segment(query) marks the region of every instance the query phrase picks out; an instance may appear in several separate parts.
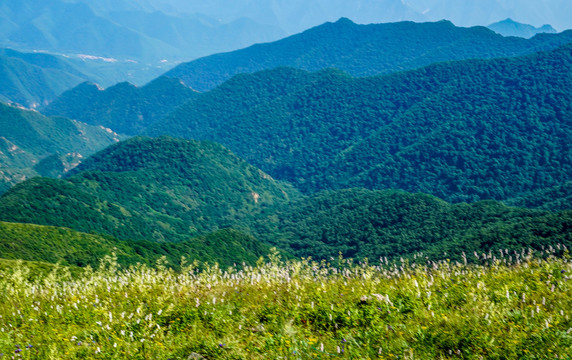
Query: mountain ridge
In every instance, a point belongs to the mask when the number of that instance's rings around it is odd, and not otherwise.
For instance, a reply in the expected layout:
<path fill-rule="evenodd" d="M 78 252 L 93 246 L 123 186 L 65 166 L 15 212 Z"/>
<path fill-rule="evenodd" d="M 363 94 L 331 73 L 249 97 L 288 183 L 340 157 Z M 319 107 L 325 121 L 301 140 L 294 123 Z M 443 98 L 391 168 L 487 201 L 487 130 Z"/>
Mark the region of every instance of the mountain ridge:
<path fill-rule="evenodd" d="M 543 50 L 549 50 L 572 41 L 572 31 L 535 37 L 529 40 L 518 38 L 505 38 L 484 27 L 462 28 L 456 27 L 449 21 L 426 23 L 403 22 L 382 24 L 358 25 L 345 17 L 335 22 L 328 22 L 287 38 L 270 43 L 258 44 L 236 51 L 212 55 L 179 65 L 163 75 L 180 79 L 193 89 L 204 91 L 211 89 L 237 74 L 254 72 L 277 67 L 286 66 L 311 71 L 334 67 L 346 72 L 353 76 L 370 76 L 417 68 L 437 62 L 475 58 L 491 58 L 522 55 Z"/>

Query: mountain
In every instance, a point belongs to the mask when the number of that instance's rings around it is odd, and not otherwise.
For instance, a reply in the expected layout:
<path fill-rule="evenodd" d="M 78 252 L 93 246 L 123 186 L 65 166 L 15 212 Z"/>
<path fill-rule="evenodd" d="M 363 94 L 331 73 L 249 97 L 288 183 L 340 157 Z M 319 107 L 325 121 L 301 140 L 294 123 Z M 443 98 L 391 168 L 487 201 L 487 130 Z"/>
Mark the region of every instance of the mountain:
<path fill-rule="evenodd" d="M 218 19 L 225 23 L 234 21 L 240 18 L 249 18 L 258 23 L 278 26 L 287 33 L 291 34 L 299 32 L 328 21 L 334 21 L 342 17 L 347 17 L 357 22 L 366 23 L 392 22 L 406 20 L 422 21 L 425 17 L 410 8 L 407 4 L 400 0 L 311 0 L 307 1 L 297 0 L 284 1 L 278 0 L 238 0 L 230 2 L 222 0 L 215 0 L 207 2 L 201 1 L 188 1 L 172 0 L 168 1 L 152 0 L 148 2 L 165 12 L 172 14 L 183 12 L 192 13 L 200 13 Z"/>
<path fill-rule="evenodd" d="M 254 265 L 258 258 L 268 253 L 268 248 L 250 236 L 231 229 L 226 229 L 178 243 L 160 244 L 148 241 L 121 241 L 108 236 L 82 233 L 67 228 L 26 224 L 0 222 L 0 259 L 7 260 L 20 260 L 51 263 L 58 263 L 65 266 L 73 266 L 97 268 L 104 257 L 115 254 L 120 265 L 127 266 L 139 263 L 153 266 L 163 255 L 171 266 L 178 267 L 183 256 L 189 264 L 196 260 L 213 264 L 217 262 L 222 268 L 245 262 L 250 265 Z"/>
<path fill-rule="evenodd" d="M 275 178 L 289 181 L 308 194 L 318 190 L 357 187 L 376 189 L 392 188 L 427 193 L 452 202 L 510 198 L 568 181 L 572 173 L 572 155 L 567 144 L 572 135 L 572 129 L 567 121 L 570 116 L 572 99 L 568 90 L 572 83 L 572 44 L 551 51 L 513 58 L 441 63 L 413 71 L 378 77 L 354 78 L 333 69 L 315 73 L 283 68 L 235 77 L 212 91 L 201 94 L 146 130 L 149 135 L 170 134 L 183 137 L 219 142 Z"/>
<path fill-rule="evenodd" d="M 481 0 L 477 1 L 465 0 L 408 0 L 407 4 L 414 10 L 423 14 L 428 21 L 434 21 L 442 19 L 449 19 L 459 26 L 470 26 L 491 24 L 507 18 L 511 18 L 523 23 L 532 24 L 536 26 L 549 23 L 559 30 L 572 29 L 572 23 L 568 15 L 572 10 L 572 2 L 565 0 L 544 0 L 540 3 L 535 0 Z"/>
<path fill-rule="evenodd" d="M 9 0 L 3 2 L 0 8 L 1 19 L 3 30 L 0 43 L 7 47 L 26 50 L 42 50 L 61 53 L 79 53 L 110 57 L 135 57 L 139 59 L 149 56 L 149 41 L 133 31 L 120 26 L 105 18 L 96 15 L 88 5 L 80 3 L 70 3 L 58 0 Z"/>
<path fill-rule="evenodd" d="M 0 100 L 4 102 L 14 102 L 31 107 L 36 107 L 41 104 L 45 104 L 66 90 L 82 82 L 90 76 L 82 73 L 60 57 L 38 53 L 23 53 L 8 49 L 0 49 Z"/>
<path fill-rule="evenodd" d="M 530 38 L 537 34 L 542 33 L 556 33 L 556 30 L 549 25 L 544 25 L 541 27 L 537 28 L 531 25 L 518 23 L 509 18 L 505 19 L 505 20 L 491 24 L 486 27 L 504 36 L 515 36 L 525 38 Z"/>
<path fill-rule="evenodd" d="M 161 77 L 140 88 L 128 83 L 121 83 L 102 91 L 97 85 L 90 83 L 83 83 L 74 88 L 67 91 L 41 110 L 44 114 L 51 116 L 57 115 L 73 119 L 94 125 L 101 125 L 123 134 L 134 135 L 138 133 L 145 127 L 158 120 L 186 101 L 196 96 L 196 92 L 182 84 L 179 80 Z"/>
<path fill-rule="evenodd" d="M 235 19 L 229 22 L 222 23 L 213 18 L 198 14 L 166 14 L 151 6 L 139 6 L 135 2 L 118 1 L 120 6 L 102 2 L 53 0 L 40 1 L 36 0 L 7 0 L 0 5 L 0 46 L 8 47 L 24 51 L 39 50 L 70 55 L 77 54 L 106 58 L 112 61 L 130 60 L 147 64 L 159 65 L 159 61 L 167 59 L 172 62 L 190 59 L 222 51 L 229 51 L 258 42 L 277 40 L 285 34 L 275 26 L 258 23 L 250 19 Z"/>
<path fill-rule="evenodd" d="M 553 211 L 568 210 L 572 210 L 572 181 L 567 181 L 552 187 L 551 187 L 538 190 L 530 193 L 524 194 L 518 197 L 509 199 L 505 201 L 508 205 L 515 206 L 548 210 Z"/>
<path fill-rule="evenodd" d="M 362 189 L 348 189 L 338 191 L 322 192 L 280 207 L 266 218 L 262 218 L 255 227 L 259 238 L 292 253 L 298 257 L 311 257 L 317 260 L 335 258 L 340 254 L 345 258 L 363 259 L 367 257 L 375 263 L 381 257 L 391 258 L 420 256 L 432 259 L 448 259 L 462 261 L 462 252 L 466 254 L 470 261 L 474 260 L 474 251 L 480 256 L 484 253 L 498 256 L 501 249 L 507 252 L 520 251 L 524 248 L 531 248 L 540 251 L 549 247 L 558 248 L 563 245 L 569 248 L 572 244 L 572 211 L 566 211 L 558 213 L 509 207 L 495 201 L 485 201 L 472 204 L 450 204 L 426 194 L 413 194 L 396 191 L 373 191 Z"/>
<path fill-rule="evenodd" d="M 106 234 L 125 240 L 179 241 L 240 223 L 272 205 L 287 201 L 292 197 L 296 197 L 296 192 L 288 186 L 275 181 L 267 175 L 233 155 L 230 151 L 215 143 L 190 141 L 164 137 L 153 139 L 137 137 L 111 146 L 87 159 L 74 169 L 66 179 L 35 178 L 15 186 L 0 198 L 0 219 L 4 221 L 68 227 L 78 231 Z"/>
<path fill-rule="evenodd" d="M 93 126 L 65 118 L 59 117 L 47 117 L 35 111 L 20 108 L 0 103 L 0 193 L 5 192 L 11 185 L 38 174 L 36 167 L 46 158 L 52 159 L 52 164 L 60 163 L 56 168 L 50 167 L 48 163 L 43 163 L 41 170 L 58 177 L 67 171 L 82 158 L 92 154 L 99 150 L 124 138 L 110 130 L 99 126 Z M 67 167 L 62 165 L 64 161 L 68 163 Z M 56 171 L 58 166 L 61 171 Z"/>
<path fill-rule="evenodd" d="M 529 40 L 518 38 L 506 38 L 484 27 L 464 28 L 455 27 L 451 22 L 422 23 L 404 22 L 384 24 L 358 25 L 347 19 L 343 18 L 334 23 L 326 23 L 296 35 L 270 43 L 254 45 L 248 48 L 221 54 L 216 54 L 181 64 L 166 73 L 165 76 L 177 78 L 192 88 L 201 91 L 212 89 L 237 74 L 248 73 L 285 66 L 312 71 L 333 67 L 344 71 L 353 76 L 370 76 L 412 69 L 443 61 L 514 56 L 532 53 L 542 50 L 550 50 L 572 41 L 572 31 L 556 34 L 539 36 Z"/>

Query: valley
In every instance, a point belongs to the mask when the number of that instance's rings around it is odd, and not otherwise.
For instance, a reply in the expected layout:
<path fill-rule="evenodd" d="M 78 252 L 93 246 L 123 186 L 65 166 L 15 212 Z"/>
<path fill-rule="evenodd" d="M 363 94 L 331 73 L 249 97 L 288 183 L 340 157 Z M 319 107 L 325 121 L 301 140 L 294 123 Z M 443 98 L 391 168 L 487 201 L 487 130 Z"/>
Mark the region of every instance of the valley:
<path fill-rule="evenodd" d="M 30 0 L 0 4 L 0 141 L 0 357 L 29 359 L 261 359 L 265 358 L 496 359 L 566 358 L 572 351 L 572 289 L 570 285 L 572 234 L 572 31 L 508 20 L 463 28 L 447 20 L 422 22 L 442 9 L 431 1 L 385 2 L 383 6 L 409 21 L 365 24 L 367 15 L 332 19 L 321 1 L 309 1 L 308 17 L 288 24 L 275 1 L 257 5 L 238 2 L 226 10 L 190 3 L 143 1 L 100 2 L 52 0 L 35 7 Z M 330 20 L 288 35 L 292 30 L 323 18 Z M 232 18 L 233 14 L 256 8 L 249 18 Z M 344 12 L 353 15 L 355 3 L 347 2 Z M 262 14 L 275 14 L 272 21 L 260 22 Z M 364 2 L 363 9 L 378 9 L 373 2 Z M 294 1 L 288 13 L 300 14 Z M 69 34 L 56 26 L 68 22 Z"/>

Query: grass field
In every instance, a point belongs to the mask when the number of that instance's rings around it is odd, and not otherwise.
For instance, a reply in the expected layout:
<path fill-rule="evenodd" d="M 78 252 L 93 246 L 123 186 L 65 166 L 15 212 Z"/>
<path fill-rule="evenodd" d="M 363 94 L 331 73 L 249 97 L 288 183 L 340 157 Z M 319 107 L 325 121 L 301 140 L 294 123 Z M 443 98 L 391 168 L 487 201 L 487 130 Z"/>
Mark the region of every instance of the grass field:
<path fill-rule="evenodd" d="M 0 271 L 0 359 L 339 359 L 570 359 L 572 352 L 572 287 L 569 278 L 572 266 L 567 254 L 555 258 L 553 249 L 540 254 L 527 253 L 470 254 L 478 264 L 448 262 L 415 264 L 401 262 L 373 265 L 332 258 L 330 262 L 284 261 L 275 253 L 252 267 L 221 269 L 215 266 L 198 272 L 196 264 L 185 265 L 181 272 L 176 272 L 159 263 L 153 268 L 142 266 L 120 270 L 113 258 L 105 258 L 99 269 L 70 274 L 65 268 L 58 268 L 43 276 L 29 277 L 29 265 L 21 264 Z"/>

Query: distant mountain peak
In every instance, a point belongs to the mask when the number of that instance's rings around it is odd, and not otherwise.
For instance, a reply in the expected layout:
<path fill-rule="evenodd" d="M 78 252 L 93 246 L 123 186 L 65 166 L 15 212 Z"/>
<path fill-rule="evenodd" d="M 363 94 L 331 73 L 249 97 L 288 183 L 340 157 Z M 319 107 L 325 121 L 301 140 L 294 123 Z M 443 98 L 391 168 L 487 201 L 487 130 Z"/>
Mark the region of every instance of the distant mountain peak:
<path fill-rule="evenodd" d="M 504 36 L 513 36 L 525 38 L 530 38 L 537 34 L 542 33 L 554 33 L 558 32 L 550 25 L 546 24 L 538 28 L 531 25 L 527 24 L 520 23 L 510 18 L 491 24 L 486 27 Z"/>

